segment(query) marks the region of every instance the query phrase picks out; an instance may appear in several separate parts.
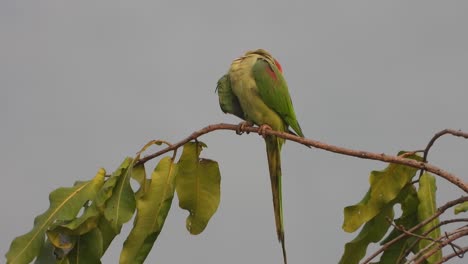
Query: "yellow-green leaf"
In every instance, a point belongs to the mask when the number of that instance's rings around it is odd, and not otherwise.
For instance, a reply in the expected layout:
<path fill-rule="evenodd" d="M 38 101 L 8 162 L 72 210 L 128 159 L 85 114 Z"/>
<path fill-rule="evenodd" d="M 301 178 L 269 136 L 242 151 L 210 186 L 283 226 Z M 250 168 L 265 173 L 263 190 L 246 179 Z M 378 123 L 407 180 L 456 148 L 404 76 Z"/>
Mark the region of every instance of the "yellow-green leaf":
<path fill-rule="evenodd" d="M 135 219 L 134 226 L 124 244 L 120 257 L 120 263 L 143 263 L 152 247 L 163 226 L 173 199 L 175 187 L 175 181 L 176 166 L 170 157 L 164 157 L 158 164 L 152 174 L 150 183 L 146 191 L 141 198 L 137 200 L 137 214 Z"/>
<path fill-rule="evenodd" d="M 350 242 L 346 243 L 345 248 L 345 252 L 340 260 L 339 264 L 357 264 L 365 255 L 368 245 L 373 242 L 377 242 L 381 240 L 389 228 L 390 224 L 387 220 L 387 218 L 393 219 L 393 205 L 388 205 L 380 210 L 378 214 L 373 218 L 365 224 L 358 236 Z"/>
<path fill-rule="evenodd" d="M 426 172 L 420 177 L 419 182 L 418 196 L 419 200 L 418 213 L 418 218 L 419 222 L 421 222 L 435 214 L 437 210 L 436 201 L 436 182 L 435 177 L 430 174 Z M 440 219 L 436 218 L 426 225 L 421 228 L 421 234 L 425 233 L 439 224 L 439 220 Z M 442 253 L 440 249 L 436 254 L 434 254 L 427 259 L 428 263 L 436 263 L 442 259 Z M 438 239 L 441 233 L 440 228 L 436 228 L 434 231 L 430 232 L 427 236 L 433 239 Z M 433 242 L 426 239 L 422 239 L 419 243 L 419 249 L 422 250 L 429 246 Z M 430 249 L 438 245 L 434 245 L 430 247 Z"/>
<path fill-rule="evenodd" d="M 133 160 L 134 159 L 127 157 L 121 165 L 113 174 L 111 178 L 118 177 L 115 188 L 113 188 L 112 195 L 107 201 L 104 212 L 104 215 L 109 222 L 115 233 L 120 233 L 122 225 L 131 219 L 135 210 L 136 205 L 135 196 L 133 191 L 130 185 L 131 171 L 133 164 Z"/>
<path fill-rule="evenodd" d="M 358 229 L 361 225 L 365 223 L 380 213 L 380 211 L 395 199 L 403 188 L 409 183 L 416 173 L 417 169 L 399 164 L 391 164 L 382 171 L 372 171 L 370 177 L 370 189 L 362 201 L 355 205 L 346 207 L 344 210 L 344 220 L 342 228 L 347 232 L 353 232 Z M 420 157 L 415 155 L 410 155 L 405 158 L 420 160 Z"/>
<path fill-rule="evenodd" d="M 457 214 L 462 213 L 463 211 L 463 213 L 468 211 L 468 202 L 463 202 L 465 203 L 462 203 L 458 205 L 454 208 L 454 213 Z"/>
<path fill-rule="evenodd" d="M 100 259 L 103 254 L 103 245 L 102 236 L 99 229 L 96 228 L 85 234 L 80 236 L 76 239 L 74 248 L 68 256 L 69 264 L 99 264 L 101 263 Z"/>
<path fill-rule="evenodd" d="M 200 152 L 205 145 L 200 142 L 190 142 L 184 145 L 183 152 L 178 163 L 178 168 L 176 178 L 176 189 L 179 201 L 179 206 L 184 209 L 188 210 L 190 214 L 187 218 L 186 223 L 187 230 L 192 234 L 199 234 L 204 230 L 210 219 L 217 209 L 220 201 L 220 173 L 218 165 L 216 161 L 199 158 Z"/>
<path fill-rule="evenodd" d="M 102 250 L 103 254 L 108 248 L 111 243 L 116 236 L 117 234 L 112 228 L 110 224 L 105 217 L 101 217 L 98 224 L 98 228 L 100 232 L 102 239 Z"/>
<path fill-rule="evenodd" d="M 60 188 L 52 192 L 49 197 L 50 202 L 50 206 L 47 211 L 35 218 L 33 229 L 27 233 L 14 239 L 6 255 L 8 263 L 12 264 L 17 263 L 19 264 L 31 262 L 39 253 L 44 243 L 45 233 L 48 227 L 55 221 L 68 221 L 74 219 L 85 202 L 92 200 L 104 183 L 105 171 L 101 168 L 92 181 L 83 182 L 69 188 Z"/>

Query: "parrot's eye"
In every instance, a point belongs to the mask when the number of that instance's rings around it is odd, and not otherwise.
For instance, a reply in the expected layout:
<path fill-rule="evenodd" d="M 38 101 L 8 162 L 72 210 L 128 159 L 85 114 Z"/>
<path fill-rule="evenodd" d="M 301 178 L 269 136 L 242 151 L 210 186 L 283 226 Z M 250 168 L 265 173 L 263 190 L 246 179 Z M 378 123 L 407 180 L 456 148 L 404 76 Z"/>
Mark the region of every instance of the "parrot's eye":
<path fill-rule="evenodd" d="M 278 69 L 282 74 L 283 72 L 282 67 L 280 63 L 275 59 L 274 61 Z"/>

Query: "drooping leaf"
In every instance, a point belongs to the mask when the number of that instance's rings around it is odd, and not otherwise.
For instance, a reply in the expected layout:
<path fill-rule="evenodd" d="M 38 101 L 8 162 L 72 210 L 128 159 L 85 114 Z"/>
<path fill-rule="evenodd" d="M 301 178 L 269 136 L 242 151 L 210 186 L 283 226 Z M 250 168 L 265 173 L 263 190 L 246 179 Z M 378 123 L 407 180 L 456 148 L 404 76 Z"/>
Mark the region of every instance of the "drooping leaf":
<path fill-rule="evenodd" d="M 454 213 L 457 214 L 462 213 L 463 211 L 463 213 L 468 211 L 468 201 L 463 203 L 462 203 L 458 205 L 454 208 Z"/>
<path fill-rule="evenodd" d="M 387 218 L 393 219 L 393 205 L 387 205 L 386 207 L 382 208 L 376 216 L 366 223 L 362 229 L 357 237 L 350 242 L 346 243 L 345 247 L 345 251 L 340 260 L 339 264 L 357 264 L 365 255 L 367 248 L 370 243 L 377 242 L 381 240 L 387 231 L 390 225 Z"/>
<path fill-rule="evenodd" d="M 115 232 L 112 228 L 110 224 L 105 217 L 101 217 L 98 224 L 98 228 L 100 232 L 102 239 L 102 253 L 104 254 L 105 252 L 108 248 L 111 243 L 118 233 Z"/>
<path fill-rule="evenodd" d="M 81 236 L 76 239 L 74 248 L 68 256 L 69 264 L 99 264 L 101 263 L 100 259 L 103 254 L 103 245 L 102 236 L 99 229 L 96 228 L 85 234 Z"/>
<path fill-rule="evenodd" d="M 175 179 L 176 167 L 171 157 L 166 157 L 161 159 L 151 176 L 151 182 L 147 190 L 141 198 L 137 200 L 137 214 L 135 219 L 134 226 L 124 244 L 120 257 L 120 263 L 143 263 L 152 247 L 163 226 L 168 213 L 170 209 L 175 189 Z"/>
<path fill-rule="evenodd" d="M 370 177 L 370 189 L 362 201 L 355 205 L 346 207 L 344 210 L 344 220 L 342 228 L 347 232 L 353 232 L 359 228 L 363 224 L 370 220 L 397 197 L 402 189 L 409 183 L 416 173 L 417 169 L 407 166 L 396 164 L 390 164 L 382 171 L 372 171 Z M 415 155 L 409 155 L 405 158 L 420 160 L 421 158 Z"/>
<path fill-rule="evenodd" d="M 199 158 L 200 153 L 203 147 L 207 146 L 200 142 L 190 142 L 184 145 L 183 152 L 178 163 L 178 168 L 176 178 L 176 190 L 179 201 L 179 206 L 183 209 L 188 210 L 190 214 L 187 218 L 186 223 L 187 230 L 192 234 L 199 234 L 204 230 L 210 219 L 217 209 L 220 201 L 220 173 L 218 163 L 212 160 Z"/>
<path fill-rule="evenodd" d="M 408 185 L 405 189 L 401 196 L 402 196 L 399 202 L 401 204 L 402 214 L 400 218 L 395 220 L 395 224 L 406 229 L 407 230 L 418 224 L 417 211 L 418 206 L 419 202 L 416 191 L 413 185 Z M 404 260 L 406 256 L 410 251 L 407 252 L 408 247 L 412 244 L 416 237 L 408 236 L 404 238 L 393 244 L 384 251 L 382 255 L 378 264 L 390 264 L 399 263 L 402 259 Z M 394 239 L 402 233 L 399 229 L 394 228 L 390 233 L 380 244 L 383 245 L 389 241 Z M 417 251 L 414 248 L 413 252 Z"/>
<path fill-rule="evenodd" d="M 51 244 L 49 240 L 46 240 L 43 245 L 41 250 L 34 262 L 34 264 L 49 264 L 53 263 L 55 264 L 60 263 L 65 260 L 57 260 L 56 256 L 54 255 L 55 247 Z"/>
<path fill-rule="evenodd" d="M 430 174 L 426 172 L 420 178 L 419 183 L 418 196 L 419 200 L 418 213 L 418 218 L 419 222 L 421 222 L 435 214 L 437 210 L 436 201 L 436 184 L 435 177 Z M 431 232 L 426 236 L 434 239 L 439 238 L 441 233 L 439 228 L 435 228 L 439 224 L 439 219 L 435 217 L 435 219 L 420 229 L 421 233 L 423 234 L 434 228 L 435 229 Z M 442 259 L 442 253 L 440 249 L 436 254 L 434 254 L 427 259 L 428 263 L 435 263 Z M 419 249 L 422 250 L 429 246 L 433 242 L 426 239 L 421 239 L 419 243 Z M 429 247 L 430 249 L 438 245 L 434 245 Z"/>
<path fill-rule="evenodd" d="M 47 211 L 35 218 L 33 229 L 27 233 L 14 239 L 6 255 L 8 263 L 12 264 L 17 263 L 29 263 L 38 255 L 43 245 L 47 228 L 55 221 L 69 221 L 75 218 L 85 202 L 92 200 L 104 183 L 105 171 L 100 169 L 93 180 L 81 183 L 69 188 L 59 188 L 52 192 L 49 197 L 50 202 L 50 206 Z"/>
<path fill-rule="evenodd" d="M 122 225 L 131 219 L 135 210 L 136 206 L 135 196 L 133 191 L 130 185 L 131 171 L 133 164 L 133 160 L 134 159 L 127 157 L 121 165 L 113 174 L 111 178 L 118 177 L 115 188 L 113 188 L 112 195 L 107 201 L 104 212 L 104 215 L 109 222 L 115 233 L 120 233 Z"/>

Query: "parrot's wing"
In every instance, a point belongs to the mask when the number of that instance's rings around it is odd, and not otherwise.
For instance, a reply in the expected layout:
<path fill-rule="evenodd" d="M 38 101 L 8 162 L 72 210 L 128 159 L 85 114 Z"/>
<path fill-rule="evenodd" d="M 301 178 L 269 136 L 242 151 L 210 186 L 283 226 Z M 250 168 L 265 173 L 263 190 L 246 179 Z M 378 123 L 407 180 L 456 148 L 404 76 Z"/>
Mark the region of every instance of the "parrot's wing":
<path fill-rule="evenodd" d="M 219 103 L 221 108 L 224 113 L 229 113 L 237 116 L 242 119 L 244 119 L 244 112 L 243 112 L 238 99 L 232 91 L 230 79 L 228 74 L 226 74 L 219 79 L 217 85 L 216 90 L 218 94 L 219 98 Z"/>
<path fill-rule="evenodd" d="M 253 76 L 256 82 L 259 94 L 265 104 L 276 112 L 298 135 L 302 137 L 304 136 L 297 120 L 292 103 L 286 82 L 282 74 L 279 70 L 276 65 L 268 63 L 265 59 L 258 58 L 252 69 Z"/>

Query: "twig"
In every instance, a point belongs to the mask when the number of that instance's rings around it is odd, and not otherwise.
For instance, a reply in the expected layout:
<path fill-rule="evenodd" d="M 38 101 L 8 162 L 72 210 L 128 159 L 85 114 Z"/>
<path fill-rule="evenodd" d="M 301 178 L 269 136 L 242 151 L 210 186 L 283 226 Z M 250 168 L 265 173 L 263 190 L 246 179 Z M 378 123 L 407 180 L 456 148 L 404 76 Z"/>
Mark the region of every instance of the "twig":
<path fill-rule="evenodd" d="M 468 252 L 468 247 L 462 247 L 459 252 L 454 252 L 448 255 L 444 256 L 441 260 L 436 263 L 437 264 L 445 263 L 446 262 L 452 258 L 458 256 L 456 257 L 460 257 L 460 255 L 464 256 L 464 253 Z"/>
<path fill-rule="evenodd" d="M 444 240 L 443 240 L 434 247 L 432 249 L 415 260 L 414 264 L 419 264 L 423 263 L 426 259 L 433 255 L 439 250 L 450 243 L 451 243 L 461 237 L 468 235 L 468 229 L 466 229 L 461 231 L 450 235 L 450 237 Z"/>
<path fill-rule="evenodd" d="M 430 149 L 438 138 L 444 135 L 449 134 L 459 137 L 463 137 L 467 139 L 468 139 L 468 133 L 466 133 L 460 130 L 447 129 L 443 129 L 445 130 L 440 131 L 434 135 L 432 139 L 429 142 L 424 151 L 423 158 L 423 162 L 427 162 L 427 159 L 429 152 Z M 424 170 L 425 169 L 421 169 L 419 177 L 420 176 L 423 174 Z"/>
<path fill-rule="evenodd" d="M 422 236 L 426 237 L 428 234 L 432 232 L 436 229 L 442 226 L 453 223 L 462 222 L 468 222 L 468 218 L 456 218 L 458 219 L 453 219 L 445 220 L 440 222 L 436 225 L 431 228 L 422 234 Z M 414 246 L 419 243 L 420 239 L 419 237 L 417 240 L 416 238 L 406 250 L 403 254 L 405 256 L 409 253 Z"/>
<path fill-rule="evenodd" d="M 302 144 L 332 152 L 364 159 L 377 160 L 389 163 L 395 163 L 429 171 L 445 179 L 459 187 L 466 193 L 468 193 L 468 184 L 453 174 L 431 164 L 401 157 L 387 155 L 383 153 L 379 154 L 366 151 L 350 149 L 327 144 L 319 141 L 300 137 L 295 135 L 284 132 L 280 132 L 272 130 L 266 130 L 264 134 L 273 135 Z M 210 125 L 192 133 L 191 135 L 175 144 L 165 148 L 157 152 L 140 159 L 135 165 L 144 163 L 167 152 L 174 150 L 182 146 L 186 143 L 212 131 L 219 130 L 238 130 L 238 125 L 219 123 L 221 124 L 216 124 Z M 249 132 L 258 133 L 258 127 L 244 127 L 245 132 Z"/>
<path fill-rule="evenodd" d="M 442 214 L 448 209 L 458 204 L 468 201 L 468 196 L 464 196 L 454 200 L 450 201 L 445 204 L 437 209 L 436 213 L 422 222 L 421 222 L 415 226 L 407 230 L 408 232 L 413 233 L 417 230 L 423 226 L 427 224 Z M 366 264 L 370 263 L 370 261 L 381 253 L 400 240 L 409 235 L 405 233 L 402 233 L 402 234 L 386 243 L 376 251 L 370 256 L 363 261 L 362 264 Z"/>
<path fill-rule="evenodd" d="M 415 233 L 409 231 L 404 228 L 405 227 L 399 226 L 392 221 L 390 221 L 390 224 L 395 228 L 401 232 L 406 234 L 408 236 L 412 236 L 418 238 L 419 240 L 423 239 L 428 240 L 435 242 L 436 242 L 436 240 L 432 238 L 427 236 L 427 234 L 419 235 Z"/>

